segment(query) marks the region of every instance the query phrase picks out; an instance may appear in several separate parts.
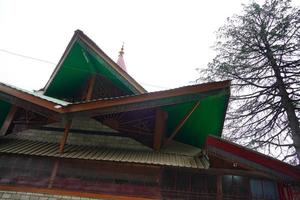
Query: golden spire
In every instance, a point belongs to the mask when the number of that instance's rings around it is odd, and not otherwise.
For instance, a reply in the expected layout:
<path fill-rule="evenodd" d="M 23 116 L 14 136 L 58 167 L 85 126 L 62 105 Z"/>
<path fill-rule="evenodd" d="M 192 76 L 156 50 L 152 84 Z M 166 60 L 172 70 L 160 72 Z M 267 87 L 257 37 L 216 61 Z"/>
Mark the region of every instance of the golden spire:
<path fill-rule="evenodd" d="M 124 54 L 124 41 L 121 48 L 121 50 L 119 52 L 119 56 L 123 56 Z"/>

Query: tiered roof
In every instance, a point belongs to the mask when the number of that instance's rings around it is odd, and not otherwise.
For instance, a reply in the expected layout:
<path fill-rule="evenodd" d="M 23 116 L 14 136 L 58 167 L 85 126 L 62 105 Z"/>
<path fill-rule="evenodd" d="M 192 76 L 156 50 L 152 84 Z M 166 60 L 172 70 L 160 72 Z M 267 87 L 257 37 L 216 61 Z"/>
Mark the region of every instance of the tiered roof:
<path fill-rule="evenodd" d="M 77 30 L 71 40 L 57 66 L 43 90 L 36 92 L 27 91 L 4 83 L 0 83 L 0 134 L 2 138 L 0 142 L 0 153 L 6 153 L 67 158 L 136 163 L 152 165 L 205 169 L 209 167 L 209 161 L 203 150 L 206 140 L 206 150 L 211 154 L 223 157 L 230 156 L 234 163 L 238 158 L 243 163 L 255 162 L 254 158 L 265 160 L 260 157 L 244 158 L 251 154 L 237 146 L 218 139 L 221 135 L 230 92 L 230 81 L 224 81 L 193 85 L 167 90 L 155 92 L 148 92 L 127 73 L 121 62 L 115 63 L 90 39 L 81 31 Z M 73 136 L 79 133 L 83 139 L 73 143 Z M 273 168 L 268 165 L 257 169 Z M 276 168 L 277 172 L 284 173 L 281 169 Z M 298 171 L 293 168 L 298 178 Z M 123 60 L 123 50 L 120 55 Z M 56 145 L 60 139 L 60 146 Z M 90 142 L 96 142 L 90 146 Z"/>
<path fill-rule="evenodd" d="M 52 121 L 65 120 L 84 116 L 95 119 L 111 128 L 148 146 L 158 149 L 168 143 L 173 139 L 199 148 L 203 146 L 206 136 L 211 133 L 220 137 L 229 95 L 229 81 L 218 82 L 189 86 L 157 92 L 147 92 L 120 66 L 113 61 L 90 39 L 82 31 L 77 30 L 71 40 L 61 59 L 43 90 L 37 93 L 28 91 L 4 84 L 0 84 L 0 106 L 2 113 L 0 120 L 0 126 L 6 122 L 12 107 L 17 107 L 37 114 L 42 118 L 48 118 Z M 14 130 L 14 122 L 1 131 L 4 135 Z M 162 119 L 163 123 L 158 124 Z"/>

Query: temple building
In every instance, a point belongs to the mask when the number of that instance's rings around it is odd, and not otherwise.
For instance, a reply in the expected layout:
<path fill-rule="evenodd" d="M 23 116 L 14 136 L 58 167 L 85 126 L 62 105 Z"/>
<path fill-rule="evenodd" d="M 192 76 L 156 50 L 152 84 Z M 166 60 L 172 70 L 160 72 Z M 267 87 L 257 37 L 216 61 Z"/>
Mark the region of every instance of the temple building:
<path fill-rule="evenodd" d="M 127 73 L 124 58 L 124 50 L 122 46 L 117 63 L 108 57 L 96 44 L 81 31 L 76 30 L 60 60 L 45 86 L 42 90 L 32 92 L 0 82 L 0 199 L 103 199 L 136 200 L 164 199 L 193 200 L 201 199 L 208 200 L 246 200 L 285 200 L 300 199 L 300 172 L 298 168 L 228 141 L 221 138 L 230 92 L 230 81 L 214 82 L 187 86 L 174 89 L 152 92 L 148 92 Z"/>

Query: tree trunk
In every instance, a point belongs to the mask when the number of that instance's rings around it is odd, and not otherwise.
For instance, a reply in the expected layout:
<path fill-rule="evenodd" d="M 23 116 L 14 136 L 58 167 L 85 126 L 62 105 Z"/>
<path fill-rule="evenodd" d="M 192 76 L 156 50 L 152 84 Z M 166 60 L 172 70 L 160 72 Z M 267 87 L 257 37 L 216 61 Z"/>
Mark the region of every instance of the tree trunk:
<path fill-rule="evenodd" d="M 279 91 L 281 98 L 281 100 L 283 107 L 284 108 L 288 118 L 289 127 L 291 131 L 292 135 L 293 143 L 296 150 L 297 155 L 299 162 L 300 160 L 300 132 L 299 121 L 296 115 L 295 108 L 295 107 L 291 99 L 290 99 L 285 87 L 282 76 L 281 76 L 279 68 L 275 69 L 277 68 L 273 69 L 275 73 L 276 79 L 278 86 Z"/>
<path fill-rule="evenodd" d="M 299 121 L 296 115 L 295 108 L 293 102 L 290 98 L 285 86 L 285 84 L 281 74 L 279 66 L 278 66 L 270 47 L 268 42 L 265 38 L 264 42 L 266 47 L 267 52 L 266 50 L 267 57 L 275 74 L 276 80 L 277 86 L 278 84 L 279 93 L 281 97 L 281 102 L 286 113 L 288 118 L 288 124 L 292 134 L 293 145 L 294 145 L 299 162 L 300 160 L 300 132 Z"/>

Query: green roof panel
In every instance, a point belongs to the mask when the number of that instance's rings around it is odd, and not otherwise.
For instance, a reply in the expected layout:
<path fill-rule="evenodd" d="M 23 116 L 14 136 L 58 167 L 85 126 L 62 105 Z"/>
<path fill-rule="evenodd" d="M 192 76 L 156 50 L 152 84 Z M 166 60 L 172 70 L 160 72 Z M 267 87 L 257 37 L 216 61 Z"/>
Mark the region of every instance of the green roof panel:
<path fill-rule="evenodd" d="M 226 111 L 229 94 L 225 92 L 221 92 L 221 93 L 205 97 L 200 99 L 200 103 L 197 108 L 188 119 L 184 124 L 176 135 L 175 140 L 198 147 L 202 148 L 204 144 L 206 138 L 208 134 L 219 136 L 221 136 L 222 132 L 224 118 Z M 196 100 L 191 102 L 174 105 L 166 106 L 162 108 L 168 112 L 168 117 L 166 130 L 167 136 L 170 136 L 175 129 L 185 116 L 188 112 L 189 113 L 197 102 Z"/>
<path fill-rule="evenodd" d="M 135 94 L 136 90 L 107 63 L 98 55 L 90 49 L 83 43 L 77 40 L 73 45 L 58 71 L 45 92 L 45 96 L 46 95 L 57 98 L 64 99 L 69 99 L 74 97 L 78 97 L 80 91 L 91 75 L 97 73 L 97 75 L 103 76 L 112 81 L 115 85 L 128 94 Z"/>

